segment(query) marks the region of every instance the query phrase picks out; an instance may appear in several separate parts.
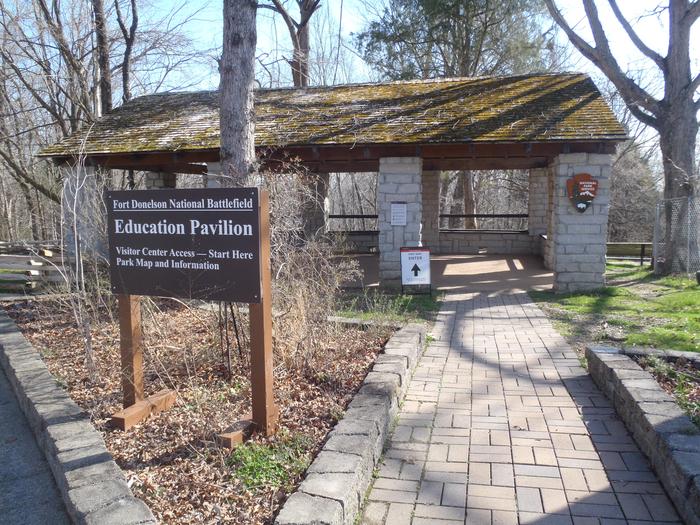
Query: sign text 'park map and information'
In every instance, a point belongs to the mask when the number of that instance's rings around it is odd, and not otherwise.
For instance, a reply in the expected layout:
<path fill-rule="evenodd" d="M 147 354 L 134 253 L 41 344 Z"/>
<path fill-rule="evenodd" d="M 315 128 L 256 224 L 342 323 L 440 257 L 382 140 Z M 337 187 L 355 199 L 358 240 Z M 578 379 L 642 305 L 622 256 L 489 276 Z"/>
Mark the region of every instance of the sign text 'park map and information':
<path fill-rule="evenodd" d="M 431 285 L 430 266 L 430 251 L 428 248 L 416 247 L 402 247 L 400 250 L 401 264 L 401 282 L 402 286 L 427 285 Z"/>
<path fill-rule="evenodd" d="M 260 303 L 260 239 L 259 190 L 255 188 L 219 188 L 215 189 L 168 189 L 106 192 L 111 282 L 113 293 L 256 303 Z"/>

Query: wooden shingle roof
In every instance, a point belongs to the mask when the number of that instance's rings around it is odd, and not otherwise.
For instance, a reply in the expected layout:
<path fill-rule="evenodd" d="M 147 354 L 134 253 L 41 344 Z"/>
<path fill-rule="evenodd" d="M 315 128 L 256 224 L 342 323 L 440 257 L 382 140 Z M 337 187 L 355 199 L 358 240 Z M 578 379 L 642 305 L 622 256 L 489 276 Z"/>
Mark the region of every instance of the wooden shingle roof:
<path fill-rule="evenodd" d="M 437 144 L 578 141 L 620 141 L 626 139 L 626 133 L 589 77 L 584 74 L 537 74 L 505 77 L 466 78 L 348 85 L 299 89 L 263 89 L 256 91 L 256 146 L 263 147 L 380 144 Z M 216 91 L 168 93 L 140 97 L 128 102 L 97 121 L 92 127 L 44 149 L 39 155 L 49 157 L 156 152 L 212 150 L 219 148 L 219 97 Z"/>

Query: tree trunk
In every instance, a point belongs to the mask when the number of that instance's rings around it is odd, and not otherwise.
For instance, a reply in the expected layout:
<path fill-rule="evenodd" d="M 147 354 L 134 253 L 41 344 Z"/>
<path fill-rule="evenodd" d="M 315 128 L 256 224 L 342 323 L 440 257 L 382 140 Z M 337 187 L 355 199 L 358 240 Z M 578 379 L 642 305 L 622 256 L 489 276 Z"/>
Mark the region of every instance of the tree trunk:
<path fill-rule="evenodd" d="M 595 44 L 591 45 L 568 24 L 556 6 L 554 0 L 544 0 L 547 7 L 557 24 L 561 27 L 578 50 L 598 67 L 614 84 L 633 115 L 642 122 L 656 129 L 659 133 L 665 180 L 664 199 L 686 198 L 692 194 L 695 179 L 693 159 L 698 129 L 697 113 L 700 106 L 700 101 L 695 101 L 695 94 L 700 86 L 700 77 L 691 75 L 690 45 L 693 26 L 700 17 L 700 4 L 686 0 L 670 0 L 664 4 L 669 17 L 667 55 L 663 56 L 646 44 L 629 21 L 625 18 L 616 1 L 608 0 L 615 16 L 629 38 L 639 51 L 655 63 L 663 75 L 664 81 L 663 99 L 656 99 L 635 79 L 623 72 L 612 54 L 609 42 L 599 16 L 596 4 L 593 0 L 583 0 L 584 8 Z M 664 263 L 661 272 L 669 272 L 675 266 L 683 268 L 677 234 L 672 222 L 674 207 L 667 199 L 664 212 L 666 222 Z"/>
<path fill-rule="evenodd" d="M 10 242 L 14 241 L 14 232 L 13 221 L 14 213 L 12 207 L 12 200 L 9 195 L 9 193 L 6 189 L 4 179 L 0 176 L 0 202 L 2 202 L 2 216 L 5 220 L 7 224 L 7 232 L 2 236 Z"/>
<path fill-rule="evenodd" d="M 451 204 L 449 210 L 449 214 L 458 214 L 463 213 L 464 201 L 464 184 L 461 183 L 461 178 L 459 172 L 453 175 L 454 185 L 454 191 L 453 189 Z M 449 218 L 449 229 L 458 229 L 463 226 L 464 223 L 462 219 L 458 218 Z"/>
<path fill-rule="evenodd" d="M 464 171 L 462 174 L 463 194 L 464 202 L 464 214 L 467 215 L 476 213 L 476 200 L 474 188 L 474 177 L 472 171 Z M 464 223 L 465 229 L 478 229 L 476 218 L 465 218 Z"/>
<path fill-rule="evenodd" d="M 30 188 L 27 184 L 21 183 L 19 185 L 22 194 L 25 200 L 28 212 L 30 219 L 30 223 L 32 235 L 32 240 L 40 240 L 40 231 L 36 214 L 36 209 L 32 197 Z"/>
<path fill-rule="evenodd" d="M 92 4 L 94 12 L 96 38 L 97 56 L 97 61 L 99 69 L 100 114 L 103 115 L 109 112 L 112 108 L 112 96 L 111 75 L 109 57 L 109 46 L 106 25 L 103 0 L 92 0 Z"/>
<path fill-rule="evenodd" d="M 250 174 L 254 171 L 255 157 L 254 132 L 254 79 L 255 51 L 257 39 L 256 26 L 256 2 L 252 0 L 224 0 L 224 34 L 223 51 L 220 67 L 220 76 L 221 106 L 220 113 L 221 145 L 220 154 L 224 184 L 231 186 L 242 186 Z"/>
<path fill-rule="evenodd" d="M 688 208 L 688 198 L 694 193 L 694 155 L 698 130 L 698 123 L 690 107 L 683 109 L 679 102 L 669 108 L 669 116 L 662 126 L 660 134 L 660 144 L 664 173 L 664 198 L 666 202 L 664 206 L 665 224 L 666 228 L 664 238 L 665 243 L 664 264 L 659 266 L 659 273 L 670 274 L 674 268 L 689 272 L 688 266 L 690 254 L 686 254 L 686 258 L 680 257 L 689 246 L 683 246 L 685 237 L 681 234 L 688 229 L 682 222 L 687 220 Z M 680 199 L 672 203 L 669 199 Z M 689 230 L 685 235 L 690 235 Z"/>
<path fill-rule="evenodd" d="M 309 56 L 310 52 L 309 33 L 309 26 L 307 24 L 297 31 L 297 38 L 294 42 L 294 56 L 291 63 L 294 87 L 307 87 L 309 83 Z"/>
<path fill-rule="evenodd" d="M 136 37 L 136 31 L 138 27 L 138 14 L 136 0 L 131 0 L 131 15 L 132 21 L 129 28 L 126 27 L 126 24 L 121 12 L 118 1 L 115 2 L 115 8 L 117 16 L 117 20 L 124 39 L 124 50 L 122 64 L 122 83 L 123 89 L 122 101 L 126 102 L 131 99 L 130 83 L 131 63 L 133 49 Z"/>
<path fill-rule="evenodd" d="M 272 6 L 268 6 L 281 15 L 287 27 L 293 46 L 293 54 L 292 59 L 288 61 L 291 67 L 293 83 L 295 87 L 304 87 L 308 86 L 309 80 L 309 57 L 310 53 L 309 32 L 309 23 L 312 16 L 320 6 L 320 0 L 296 0 L 299 10 L 299 20 L 295 21 L 290 14 L 281 0 L 272 0 Z"/>

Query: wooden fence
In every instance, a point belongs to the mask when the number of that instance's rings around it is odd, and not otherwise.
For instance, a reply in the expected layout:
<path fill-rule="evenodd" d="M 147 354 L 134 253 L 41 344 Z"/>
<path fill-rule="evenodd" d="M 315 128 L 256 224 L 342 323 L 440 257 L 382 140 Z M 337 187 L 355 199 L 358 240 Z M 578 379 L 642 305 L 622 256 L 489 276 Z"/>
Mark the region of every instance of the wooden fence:
<path fill-rule="evenodd" d="M 60 249 L 57 243 L 46 241 L 15 243 L 0 241 L 0 291 L 24 291 L 45 288 L 52 285 L 56 286 L 65 282 L 63 275 L 63 262 Z"/>

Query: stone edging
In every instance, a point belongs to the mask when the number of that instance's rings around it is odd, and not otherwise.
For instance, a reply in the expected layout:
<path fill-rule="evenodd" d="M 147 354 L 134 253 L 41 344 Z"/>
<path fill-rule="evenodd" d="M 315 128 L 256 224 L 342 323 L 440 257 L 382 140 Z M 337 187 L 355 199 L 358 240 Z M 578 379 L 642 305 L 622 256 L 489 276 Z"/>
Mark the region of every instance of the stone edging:
<path fill-rule="evenodd" d="M 134 497 L 124 475 L 107 450 L 101 435 L 92 425 L 87 414 L 78 407 L 50 374 L 39 354 L 24 337 L 6 312 L 0 307 L 0 364 L 11 384 L 16 397 L 50 466 L 68 513 L 74 523 L 88 525 L 121 525 L 154 524 L 156 520 L 148 507 L 140 500 Z"/>
<path fill-rule="evenodd" d="M 341 420 L 332 431 L 320 452 L 307 471 L 306 477 L 295 493 L 290 496 L 275 520 L 275 525 L 353 525 L 365 494 L 370 485 L 374 469 L 381 457 L 384 444 L 406 390 L 410 376 L 424 347 L 426 332 L 424 325 L 409 324 L 397 331 L 388 341 Z"/>
<path fill-rule="evenodd" d="M 656 473 L 686 524 L 700 524 L 700 431 L 677 405 L 671 396 L 664 392 L 655 379 L 635 362 L 616 348 L 595 346 L 585 348 L 589 371 L 594 381 L 612 402 L 617 412 L 638 445 L 650 461 Z"/>

